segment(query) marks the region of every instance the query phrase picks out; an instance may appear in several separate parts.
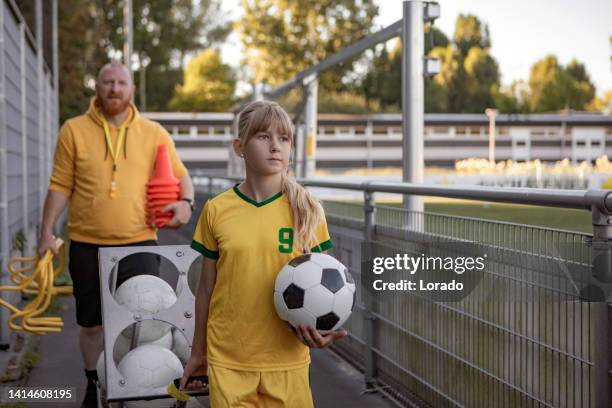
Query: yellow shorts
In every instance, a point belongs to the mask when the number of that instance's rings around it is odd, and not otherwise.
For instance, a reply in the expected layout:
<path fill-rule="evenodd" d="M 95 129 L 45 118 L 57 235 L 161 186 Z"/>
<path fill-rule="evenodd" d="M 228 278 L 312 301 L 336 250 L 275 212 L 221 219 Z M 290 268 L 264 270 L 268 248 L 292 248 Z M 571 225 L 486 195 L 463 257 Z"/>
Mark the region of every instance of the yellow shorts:
<path fill-rule="evenodd" d="M 309 366 L 293 370 L 283 371 L 267 371 L 263 372 L 253 371 L 240 371 L 209 365 L 209 386 L 210 392 L 209 399 L 211 408 L 246 408 L 257 407 L 274 408 L 278 407 L 289 408 L 313 408 L 313 403 L 309 380 Z"/>

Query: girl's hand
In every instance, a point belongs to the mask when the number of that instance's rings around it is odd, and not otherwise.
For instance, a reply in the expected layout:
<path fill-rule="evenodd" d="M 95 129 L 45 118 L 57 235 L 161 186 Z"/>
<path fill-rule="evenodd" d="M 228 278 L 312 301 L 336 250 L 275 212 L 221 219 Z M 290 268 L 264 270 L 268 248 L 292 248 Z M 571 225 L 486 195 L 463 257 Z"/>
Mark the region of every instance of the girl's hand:
<path fill-rule="evenodd" d="M 299 325 L 296 330 L 296 334 L 299 340 L 310 348 L 323 348 L 344 337 L 348 334 L 346 330 L 342 329 L 334 331 L 320 332 L 312 326 Z"/>
<path fill-rule="evenodd" d="M 197 357 L 191 356 L 185 367 L 183 375 L 180 382 L 180 390 L 189 389 L 194 389 L 201 388 L 205 386 L 201 381 L 194 381 L 188 384 L 186 384 L 189 377 L 194 376 L 202 375 L 206 375 L 208 367 L 207 360 L 205 356 Z"/>

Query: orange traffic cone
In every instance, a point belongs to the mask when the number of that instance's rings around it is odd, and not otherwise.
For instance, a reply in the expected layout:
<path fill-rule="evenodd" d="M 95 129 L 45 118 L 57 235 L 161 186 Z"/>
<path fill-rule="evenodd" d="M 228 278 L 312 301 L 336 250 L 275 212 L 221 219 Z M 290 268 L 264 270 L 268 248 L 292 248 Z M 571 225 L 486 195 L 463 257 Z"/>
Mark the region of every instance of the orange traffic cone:
<path fill-rule="evenodd" d="M 178 200 L 180 192 L 179 180 L 173 174 L 170 160 L 166 144 L 160 144 L 158 147 L 155 165 L 154 175 L 147 184 L 147 224 L 151 224 L 158 228 L 164 228 L 165 224 L 173 217 L 173 212 L 162 213 L 163 208 L 167 205 Z M 166 227 L 169 228 L 178 228 L 176 227 Z"/>

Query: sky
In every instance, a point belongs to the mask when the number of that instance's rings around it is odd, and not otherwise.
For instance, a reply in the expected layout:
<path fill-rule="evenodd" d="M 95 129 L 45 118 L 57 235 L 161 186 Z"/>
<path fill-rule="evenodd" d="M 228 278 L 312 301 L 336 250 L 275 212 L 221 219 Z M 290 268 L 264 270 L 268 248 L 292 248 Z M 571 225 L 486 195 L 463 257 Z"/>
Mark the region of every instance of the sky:
<path fill-rule="evenodd" d="M 538 60 L 549 54 L 555 54 L 561 64 L 567 64 L 573 57 L 585 64 L 587 71 L 596 87 L 598 96 L 607 90 L 612 90 L 612 46 L 609 39 L 612 34 L 612 0 L 439 0 L 441 11 L 441 17 L 435 21 L 435 26 L 440 29 L 449 37 L 453 36 L 456 18 L 459 13 L 473 13 L 489 26 L 492 45 L 491 52 L 498 62 L 501 73 L 501 83 L 508 86 L 513 80 L 528 79 L 530 67 Z M 403 0 L 375 0 L 379 8 L 379 15 L 375 23 L 380 28 L 387 26 L 401 18 Z M 240 66 L 241 50 L 240 39 L 233 33 L 228 40 L 228 44 L 222 47 L 222 59 L 234 67 Z M 240 16 L 239 0 L 224 0 L 223 7 L 234 19 Z"/>

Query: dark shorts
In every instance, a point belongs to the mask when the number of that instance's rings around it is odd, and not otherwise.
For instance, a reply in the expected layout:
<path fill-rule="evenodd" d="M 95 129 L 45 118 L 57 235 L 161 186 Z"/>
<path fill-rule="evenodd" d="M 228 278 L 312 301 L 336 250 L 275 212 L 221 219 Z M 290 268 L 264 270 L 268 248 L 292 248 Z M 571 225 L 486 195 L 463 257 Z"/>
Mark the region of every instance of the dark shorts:
<path fill-rule="evenodd" d="M 102 325 L 98 253 L 99 248 L 112 246 L 100 245 L 71 241 L 69 253 L 69 270 L 73 283 L 73 292 L 76 302 L 77 324 L 82 327 L 90 327 Z M 149 253 L 140 253 L 126 257 L 119 262 L 117 283 L 117 287 L 130 278 L 137 275 L 147 274 L 159 276 L 160 256 Z M 150 240 L 118 246 L 153 246 L 158 245 L 156 241 Z"/>

